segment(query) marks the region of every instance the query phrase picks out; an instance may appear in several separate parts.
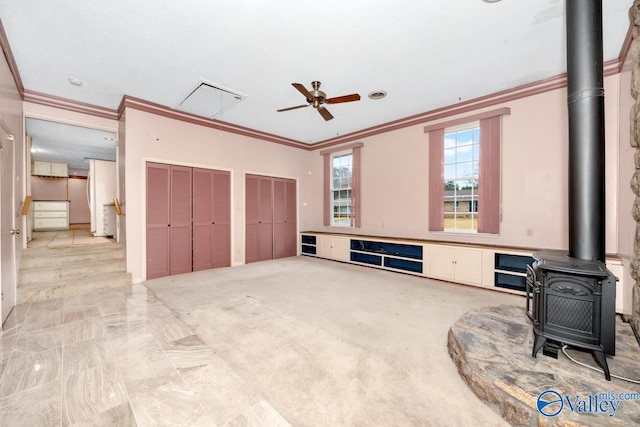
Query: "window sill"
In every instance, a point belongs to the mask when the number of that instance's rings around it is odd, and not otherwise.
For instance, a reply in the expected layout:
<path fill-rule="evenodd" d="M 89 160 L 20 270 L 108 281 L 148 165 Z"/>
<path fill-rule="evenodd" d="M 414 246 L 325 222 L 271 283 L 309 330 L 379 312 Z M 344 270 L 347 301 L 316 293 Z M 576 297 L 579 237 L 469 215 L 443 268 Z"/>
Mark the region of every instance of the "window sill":
<path fill-rule="evenodd" d="M 445 236 L 455 236 L 466 237 L 475 236 L 483 238 L 499 238 L 501 234 L 483 233 L 476 232 L 454 231 L 431 231 L 430 233 L 434 235 Z"/>

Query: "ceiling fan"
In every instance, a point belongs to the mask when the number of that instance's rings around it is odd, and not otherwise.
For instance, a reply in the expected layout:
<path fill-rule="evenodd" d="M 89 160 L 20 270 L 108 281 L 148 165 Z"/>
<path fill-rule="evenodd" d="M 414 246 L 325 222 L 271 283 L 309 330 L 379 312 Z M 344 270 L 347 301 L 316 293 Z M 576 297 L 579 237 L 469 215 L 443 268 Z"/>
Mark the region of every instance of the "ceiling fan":
<path fill-rule="evenodd" d="M 326 108 L 321 105 L 326 104 L 332 104 L 356 101 L 361 99 L 358 93 L 330 98 L 326 98 L 326 94 L 319 90 L 321 82 L 317 81 L 313 81 L 311 84 L 313 88 L 313 91 L 308 91 L 301 83 L 292 83 L 293 86 L 306 97 L 307 104 L 300 105 L 277 110 L 277 112 L 281 112 L 311 106 L 315 108 L 326 121 L 330 120 L 334 117 Z"/>

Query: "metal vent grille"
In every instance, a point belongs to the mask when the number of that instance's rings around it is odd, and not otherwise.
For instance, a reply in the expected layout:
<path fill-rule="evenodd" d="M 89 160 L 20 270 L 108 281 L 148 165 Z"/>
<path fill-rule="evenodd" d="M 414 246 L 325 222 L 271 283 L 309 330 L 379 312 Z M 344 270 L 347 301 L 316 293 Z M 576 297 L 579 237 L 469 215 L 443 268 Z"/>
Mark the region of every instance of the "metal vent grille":
<path fill-rule="evenodd" d="M 202 81 L 179 103 L 176 109 L 182 111 L 204 117 L 211 118 L 219 117 L 222 113 L 228 110 L 246 97 L 246 95 L 236 92 L 217 84 L 205 81 Z"/>
<path fill-rule="evenodd" d="M 575 299 L 564 296 L 560 296 L 549 294 L 547 297 L 547 320 L 548 324 L 570 329 L 577 331 L 589 333 L 593 333 L 593 321 L 594 317 L 592 301 Z"/>

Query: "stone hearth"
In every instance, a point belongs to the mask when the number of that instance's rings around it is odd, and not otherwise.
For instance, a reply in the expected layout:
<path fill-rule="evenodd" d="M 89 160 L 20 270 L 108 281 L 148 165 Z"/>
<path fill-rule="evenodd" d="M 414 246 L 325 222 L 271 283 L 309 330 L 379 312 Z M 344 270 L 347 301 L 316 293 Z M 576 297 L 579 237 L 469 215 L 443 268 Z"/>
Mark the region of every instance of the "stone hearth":
<path fill-rule="evenodd" d="M 638 393 L 640 386 L 615 378 L 610 382 L 605 380 L 604 375 L 575 364 L 560 353 L 557 359 L 545 356 L 540 352 L 537 358 L 532 358 L 533 334 L 532 326 L 523 307 L 510 306 L 484 307 L 465 314 L 451 327 L 448 337 L 449 352 L 458 369 L 459 373 L 478 397 L 501 414 L 503 418 L 514 425 L 539 426 L 616 426 L 640 425 L 640 400 L 622 401 L 613 417 L 600 413 L 573 413 L 567 403 L 556 417 L 546 417 L 539 413 L 536 405 L 538 397 L 544 390 L 554 390 L 562 396 L 568 395 L 573 403 L 578 395 L 583 398 L 601 393 Z M 607 357 L 611 374 L 640 380 L 640 348 L 630 325 L 618 319 L 616 326 L 616 357 Z M 568 349 L 569 356 L 597 368 L 591 353 Z"/>

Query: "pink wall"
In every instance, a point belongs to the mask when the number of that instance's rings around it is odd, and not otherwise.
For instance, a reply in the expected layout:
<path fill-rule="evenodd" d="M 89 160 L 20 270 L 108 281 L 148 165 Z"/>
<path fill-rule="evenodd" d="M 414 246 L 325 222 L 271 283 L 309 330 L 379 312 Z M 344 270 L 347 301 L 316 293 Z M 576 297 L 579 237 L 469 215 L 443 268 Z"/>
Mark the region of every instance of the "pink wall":
<path fill-rule="evenodd" d="M 33 200 L 68 200 L 67 195 L 67 179 L 57 178 L 47 178 L 36 176 L 31 176 L 31 194 Z"/>
<path fill-rule="evenodd" d="M 502 220 L 499 235 L 428 232 L 428 135 L 423 132 L 423 127 L 437 122 L 428 122 L 362 139 L 362 227 L 355 232 L 364 234 L 534 248 L 568 249 L 567 194 L 567 126 L 566 89 L 559 89 L 493 106 L 486 110 L 509 106 L 511 114 L 503 117 L 502 156 Z M 618 76 L 605 78 L 606 103 L 607 197 L 607 253 L 618 253 L 617 210 L 618 181 L 617 166 L 618 156 Z M 311 170 L 316 179 L 301 189 L 302 199 L 309 205 L 301 211 L 302 229 L 322 231 L 347 232 L 352 231 L 337 227 L 323 227 L 322 222 L 322 158 L 317 150 L 311 153 Z M 444 121 L 475 114 L 483 110 L 475 110 L 462 115 L 447 117 Z M 533 236 L 526 236 L 526 228 L 533 228 Z"/>
<path fill-rule="evenodd" d="M 322 226 L 323 185 L 322 158 L 318 150 L 306 151 L 163 117 L 128 107 L 119 124 L 111 120 L 99 119 L 24 103 L 29 116 L 53 119 L 59 114 L 64 122 L 95 122 L 89 127 L 117 129 L 119 137 L 119 195 L 125 213 L 126 227 L 120 227 L 121 238 L 126 234 L 127 267 L 136 282 L 144 279 L 145 251 L 144 244 L 144 164 L 151 161 L 232 171 L 232 265 L 244 264 L 244 175 L 250 173 L 298 179 L 298 230 L 353 231 L 365 234 L 534 248 L 566 249 L 568 244 L 567 215 L 567 121 L 565 89 L 557 89 L 528 97 L 503 103 L 486 109 L 509 107 L 512 114 L 503 118 L 502 159 L 502 218 L 500 235 L 428 233 L 428 135 L 423 132 L 423 127 L 438 121 L 429 122 L 365 138 L 355 142 L 362 142 L 362 228 L 354 230 Z M 623 218 L 630 196 L 621 194 L 629 180 L 618 168 L 619 158 L 626 157 L 624 144 L 619 142 L 619 110 L 626 101 L 620 98 L 622 80 L 630 78 L 624 74 L 605 78 L 607 173 L 607 253 L 631 250 L 622 233 L 634 228 Z M 480 109 L 462 115 L 447 117 L 444 121 L 484 111 Z M 526 236 L 526 228 L 533 228 L 533 237 Z"/>
<path fill-rule="evenodd" d="M 91 222 L 91 215 L 87 199 L 87 180 L 84 178 L 69 178 L 68 183 L 68 200 L 70 201 L 69 208 L 69 224 L 87 224 Z"/>
<path fill-rule="evenodd" d="M 297 179 L 299 188 L 307 187 L 310 180 L 319 180 L 317 176 L 308 176 L 310 152 L 201 126 L 159 116 L 127 107 L 125 124 L 126 130 L 126 144 L 120 148 L 126 150 L 125 162 L 126 174 L 126 200 L 127 266 L 135 281 L 144 280 L 145 250 L 144 246 L 145 190 L 144 162 L 148 161 L 231 171 L 232 226 L 232 265 L 244 264 L 244 233 L 245 197 L 244 193 L 245 177 L 247 173 Z M 299 207 L 300 217 L 303 211 Z"/>

